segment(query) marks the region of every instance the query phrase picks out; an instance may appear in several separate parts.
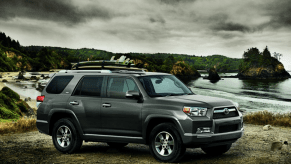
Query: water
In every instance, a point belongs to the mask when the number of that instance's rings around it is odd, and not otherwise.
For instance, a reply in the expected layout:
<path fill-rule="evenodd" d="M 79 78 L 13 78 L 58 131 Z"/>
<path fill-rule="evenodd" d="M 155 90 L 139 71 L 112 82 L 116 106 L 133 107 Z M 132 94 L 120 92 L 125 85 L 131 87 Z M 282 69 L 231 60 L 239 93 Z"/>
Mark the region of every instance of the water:
<path fill-rule="evenodd" d="M 24 97 L 30 97 L 32 99 L 36 100 L 37 96 L 40 96 L 41 94 L 41 92 L 37 90 L 36 89 L 36 82 L 25 81 L 21 81 L 20 83 L 18 82 L 4 83 L 5 85 L 20 95 Z M 28 88 L 23 88 L 26 86 Z"/>
<path fill-rule="evenodd" d="M 236 102 L 240 104 L 241 109 L 244 109 L 248 112 L 267 110 L 273 112 L 291 112 L 291 79 L 281 80 L 240 80 L 237 78 L 225 78 L 215 83 L 211 83 L 210 81 L 199 78 L 199 79 L 191 81 L 188 85 L 194 93 L 198 94 L 229 99 Z M 36 97 L 41 95 L 41 93 L 35 89 L 36 82 L 24 82 L 22 83 L 6 83 L 6 85 L 12 89 L 22 96 L 27 97 L 31 97 L 32 99 L 36 99 Z M 232 76 L 237 74 L 235 73 L 228 73 L 224 74 L 220 74 L 220 76 Z M 202 74 L 202 76 L 206 76 L 208 74 Z M 22 88 L 27 85 L 26 89 Z"/>
<path fill-rule="evenodd" d="M 237 78 L 224 78 L 216 83 L 212 83 L 208 80 L 200 78 L 199 79 L 191 81 L 188 85 L 194 93 L 204 95 L 229 99 L 235 101 L 239 103 L 242 109 L 244 109 L 248 112 L 267 110 L 273 112 L 291 112 L 291 79 L 281 80 L 240 80 Z M 237 74 L 235 73 L 228 73 L 224 74 L 220 74 L 220 76 L 232 76 Z M 202 74 L 203 77 L 207 74 Z"/>

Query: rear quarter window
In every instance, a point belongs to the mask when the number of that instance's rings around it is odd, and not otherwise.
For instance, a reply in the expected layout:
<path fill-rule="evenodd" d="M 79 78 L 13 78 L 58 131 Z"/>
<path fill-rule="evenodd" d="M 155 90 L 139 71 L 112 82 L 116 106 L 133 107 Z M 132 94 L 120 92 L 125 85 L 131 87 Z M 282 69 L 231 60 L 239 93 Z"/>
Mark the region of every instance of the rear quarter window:
<path fill-rule="evenodd" d="M 65 88 L 67 86 L 74 76 L 55 76 L 49 84 L 47 88 L 46 87 L 46 91 L 47 93 L 56 94 L 60 94 Z"/>

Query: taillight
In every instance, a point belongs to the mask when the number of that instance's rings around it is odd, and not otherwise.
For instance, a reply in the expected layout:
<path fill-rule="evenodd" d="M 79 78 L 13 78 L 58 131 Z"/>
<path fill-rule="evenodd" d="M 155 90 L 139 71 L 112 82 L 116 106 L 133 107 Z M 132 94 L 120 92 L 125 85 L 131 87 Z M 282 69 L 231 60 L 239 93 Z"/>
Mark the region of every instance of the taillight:
<path fill-rule="evenodd" d="M 46 96 L 37 96 L 37 100 L 36 98 L 37 102 L 43 102 L 45 97 Z"/>

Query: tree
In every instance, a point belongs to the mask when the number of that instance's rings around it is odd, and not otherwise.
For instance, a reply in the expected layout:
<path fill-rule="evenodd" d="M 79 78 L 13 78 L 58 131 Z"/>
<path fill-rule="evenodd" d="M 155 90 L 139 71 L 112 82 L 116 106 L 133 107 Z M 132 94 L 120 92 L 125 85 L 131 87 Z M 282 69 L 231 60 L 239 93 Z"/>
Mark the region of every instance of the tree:
<path fill-rule="evenodd" d="M 271 57 L 271 53 L 269 51 L 267 45 L 263 52 L 263 57 L 266 58 L 270 58 Z"/>
<path fill-rule="evenodd" d="M 274 57 L 278 60 L 280 61 L 280 57 L 283 56 L 282 54 L 274 52 Z"/>

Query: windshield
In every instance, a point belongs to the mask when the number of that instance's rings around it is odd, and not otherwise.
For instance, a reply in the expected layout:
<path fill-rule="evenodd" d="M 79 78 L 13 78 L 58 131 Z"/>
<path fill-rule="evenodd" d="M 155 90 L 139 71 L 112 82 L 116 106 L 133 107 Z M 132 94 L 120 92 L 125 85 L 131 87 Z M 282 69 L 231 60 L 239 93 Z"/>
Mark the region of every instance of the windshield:
<path fill-rule="evenodd" d="M 188 95 L 193 94 L 192 91 L 188 88 L 178 79 L 175 76 L 171 75 L 154 75 L 150 76 L 147 76 L 139 77 L 139 79 L 147 93 L 150 97 L 160 97 L 169 96 L 184 95 Z"/>

